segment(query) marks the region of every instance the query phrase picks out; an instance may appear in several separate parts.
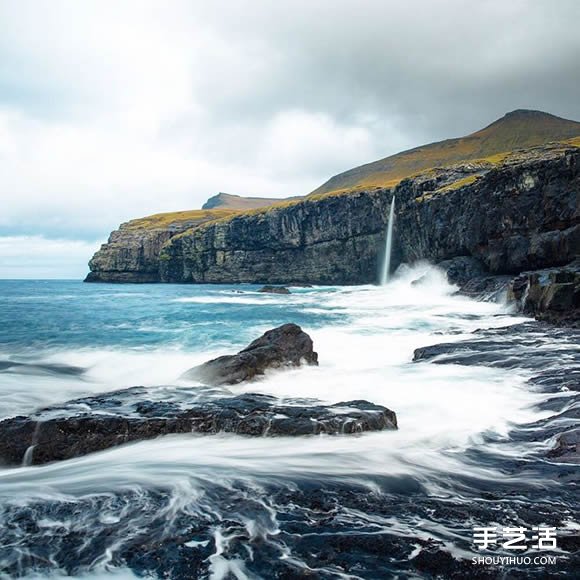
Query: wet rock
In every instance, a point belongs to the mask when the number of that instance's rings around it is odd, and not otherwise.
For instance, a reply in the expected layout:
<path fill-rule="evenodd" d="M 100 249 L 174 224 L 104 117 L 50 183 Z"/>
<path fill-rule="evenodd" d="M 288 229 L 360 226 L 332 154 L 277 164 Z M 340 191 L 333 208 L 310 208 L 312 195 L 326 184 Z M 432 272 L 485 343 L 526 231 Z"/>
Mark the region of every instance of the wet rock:
<path fill-rule="evenodd" d="M 191 369 L 184 374 L 184 378 L 199 381 L 205 384 L 215 385 L 234 384 L 250 380 L 265 373 L 267 369 L 286 367 L 296 367 L 303 364 L 310 365 L 318 365 L 318 354 L 314 352 L 312 338 L 297 325 L 289 323 L 271 330 L 252 342 L 249 346 L 234 355 L 224 355 Z"/>
<path fill-rule="evenodd" d="M 428 280 L 427 276 L 423 275 L 416 279 L 411 281 L 411 286 L 415 287 L 419 287 L 427 283 L 429 281 Z"/>
<path fill-rule="evenodd" d="M 81 375 L 85 372 L 85 368 L 70 365 L 55 363 L 28 363 L 9 360 L 0 360 L 0 372 L 3 372 L 19 374 L 42 375 L 46 374 L 63 375 L 76 376 Z"/>
<path fill-rule="evenodd" d="M 559 377 L 563 357 L 569 362 L 566 371 L 568 376 L 573 375 L 575 369 L 580 369 L 580 352 L 577 347 L 580 337 L 580 331 L 568 328 L 555 328 L 543 323 L 530 321 L 528 322 L 505 327 L 477 330 L 473 334 L 472 338 L 459 342 L 435 344 L 415 349 L 413 361 L 417 362 L 428 361 L 438 364 L 460 364 L 468 366 L 478 365 L 502 368 L 520 368 L 541 373 L 544 380 L 555 375 Z"/>
<path fill-rule="evenodd" d="M 523 303 L 526 297 L 529 284 L 529 280 L 527 275 L 520 275 L 510 281 L 507 288 L 507 298 L 510 302 L 514 302 L 519 308 L 521 311 L 523 308 Z"/>
<path fill-rule="evenodd" d="M 508 276 L 479 276 L 471 279 L 462 284 L 458 293 L 475 299 L 489 301 L 500 301 L 505 295 L 512 277 Z"/>
<path fill-rule="evenodd" d="M 508 288 L 508 298 L 514 301 L 523 312 L 534 316 L 538 319 L 558 325 L 580 327 L 580 260 L 576 260 L 563 268 L 526 272 L 513 279 Z"/>
<path fill-rule="evenodd" d="M 37 464 L 69 459 L 131 442 L 152 439 L 163 435 L 196 433 L 207 434 L 225 432 L 251 436 L 289 436 L 327 434 L 331 435 L 346 434 L 397 428 L 396 414 L 385 407 L 360 400 L 328 405 L 311 400 L 290 400 L 281 405 L 275 397 L 259 394 L 199 399 L 184 403 L 184 389 L 176 389 L 175 399 L 161 402 L 152 399 L 150 391 L 141 386 L 130 389 L 72 401 L 64 405 L 47 408 L 31 416 L 18 416 L 0 422 L 0 462 L 10 465 Z"/>
<path fill-rule="evenodd" d="M 478 496 L 486 494 L 470 480 L 460 497 L 430 497 L 403 487 L 394 491 L 389 487 L 392 477 L 373 483 L 386 493 L 375 493 L 353 480 L 331 483 L 313 479 L 296 478 L 288 485 L 248 485 L 241 481 L 207 481 L 202 497 L 197 493 L 176 495 L 173 489 L 129 486 L 114 492 L 76 496 L 73 502 L 67 495 L 0 505 L 0 522 L 11 522 L 0 527 L 0 556 L 4 574 L 12 578 L 41 573 L 48 576 L 57 568 L 60 574 L 77 577 L 94 571 L 94 563 L 108 557 L 111 566 L 130 568 L 136 576 L 178 579 L 211 577 L 212 557 L 219 549 L 225 560 L 242 563 L 247 577 L 283 580 L 353 578 L 376 579 L 396 578 L 447 579 L 547 578 L 545 567 L 511 563 L 501 566 L 473 565 L 470 557 L 480 554 L 473 551 L 472 526 L 487 526 L 498 518 L 505 526 L 559 526 L 570 517 L 571 510 L 545 496 L 545 488 L 535 491 L 530 503 L 522 501 L 522 486 L 502 492 L 500 484 L 493 502 Z M 555 577 L 576 577 L 578 537 L 559 529 L 557 563 L 550 568 Z M 452 534 L 442 535 L 438 530 L 452 529 Z M 439 529 L 424 531 L 428 523 Z M 451 556 L 451 551 L 461 554 L 461 560 Z M 102 517 L 114 513 L 116 518 Z M 400 525 L 391 525 L 394 518 Z"/>
<path fill-rule="evenodd" d="M 560 461 L 570 463 L 580 463 L 580 428 L 576 428 L 565 432 L 557 436 L 556 446 L 548 454 L 549 457 L 556 458 Z"/>
<path fill-rule="evenodd" d="M 580 396 L 580 348 L 580 330 L 564 326 L 556 327 L 542 322 L 531 321 L 507 327 L 474 331 L 472 339 L 460 342 L 438 344 L 415 349 L 413 360 L 417 362 L 428 361 L 435 364 L 456 364 L 470 366 L 477 365 L 507 369 L 522 369 L 533 372 L 529 381 L 530 387 L 550 394 L 550 398 L 537 405 L 543 411 L 551 411 L 551 415 L 533 424 L 524 425 L 521 430 L 515 429 L 509 436 L 524 441 L 541 441 L 551 444 L 557 442 L 546 455 L 560 463 L 580 464 Z M 545 456 L 542 452 L 542 458 L 545 463 Z"/>
<path fill-rule="evenodd" d="M 282 294 L 289 294 L 291 293 L 289 289 L 285 287 L 278 286 L 274 286 L 266 285 L 259 290 L 259 292 L 263 293 Z"/>
<path fill-rule="evenodd" d="M 470 256 L 460 256 L 452 259 L 439 262 L 437 266 L 445 272 L 449 283 L 461 286 L 472 279 L 482 277 L 487 273 L 485 268 L 481 261 Z"/>
<path fill-rule="evenodd" d="M 423 543 L 419 552 L 411 561 L 413 566 L 417 572 L 428 578 L 462 579 L 468 577 L 474 579 L 486 579 L 493 580 L 497 579 L 497 574 L 487 566 L 483 566 L 474 569 L 473 564 L 467 559 L 460 559 L 455 557 L 440 543 L 433 541 Z"/>

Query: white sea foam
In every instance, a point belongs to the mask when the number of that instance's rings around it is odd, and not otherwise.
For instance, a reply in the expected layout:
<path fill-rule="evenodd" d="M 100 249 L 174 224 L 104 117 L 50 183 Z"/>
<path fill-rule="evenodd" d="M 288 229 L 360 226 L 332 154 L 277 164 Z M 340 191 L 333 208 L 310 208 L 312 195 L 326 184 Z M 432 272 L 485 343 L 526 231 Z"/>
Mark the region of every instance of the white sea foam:
<path fill-rule="evenodd" d="M 177 348 L 151 349 L 140 348 L 127 350 L 101 349 L 60 350 L 46 352 L 43 357 L 34 362 L 46 365 L 59 364 L 70 365 L 85 369 L 81 375 L 50 374 L 44 373 L 22 375 L 20 369 L 0 374 L 0 419 L 9 416 L 29 413 L 41 407 L 67 401 L 71 399 L 138 385 L 148 386 L 178 383 L 179 376 L 190 368 L 222 353 L 218 351 L 190 352 Z"/>
<path fill-rule="evenodd" d="M 264 294 L 255 293 L 249 294 L 246 296 L 230 296 L 219 294 L 214 294 L 206 296 L 197 296 L 176 298 L 172 301 L 180 303 L 205 304 L 227 304 L 257 306 L 266 304 L 273 305 L 285 305 L 289 302 L 295 303 L 300 302 L 315 301 L 316 297 L 305 294 L 291 294 L 282 296 L 263 293 Z"/>

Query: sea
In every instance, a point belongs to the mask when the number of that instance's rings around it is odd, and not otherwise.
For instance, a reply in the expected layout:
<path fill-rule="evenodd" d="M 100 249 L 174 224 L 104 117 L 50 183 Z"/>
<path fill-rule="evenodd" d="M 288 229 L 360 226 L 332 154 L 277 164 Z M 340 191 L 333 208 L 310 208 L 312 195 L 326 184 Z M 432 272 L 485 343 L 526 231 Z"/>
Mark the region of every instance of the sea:
<path fill-rule="evenodd" d="M 558 426 L 570 425 L 566 412 L 576 399 L 561 380 L 539 385 L 533 378 L 549 369 L 561 373 L 579 363 L 577 336 L 555 332 L 518 314 L 502 300 L 476 300 L 459 294 L 442 273 L 426 263 L 400 269 L 388 285 L 291 287 L 289 296 L 263 293 L 254 285 L 85 284 L 77 280 L 0 280 L 0 420 L 81 397 L 137 386 L 158 389 L 159 399 L 190 386 L 181 376 L 187 369 L 222 354 L 235 353 L 269 329 L 288 322 L 299 324 L 313 339 L 320 366 L 273 371 L 256 381 L 222 388 L 225 396 L 261 392 L 283 400 L 314 399 L 327 403 L 364 399 L 396 411 L 399 430 L 336 436 L 252 437 L 234 434 L 176 435 L 121 446 L 75 459 L 38 466 L 0 467 L 0 578 L 205 578 L 218 579 L 295 578 L 409 578 L 497 576 L 499 564 L 473 560 L 481 555 L 554 556 L 554 562 L 514 565 L 521 577 L 544 577 L 547 571 L 573 577 L 569 538 L 578 533 L 578 467 L 547 459 Z M 511 552 L 498 541 L 483 552 L 477 544 L 476 528 L 494 529 L 498 536 L 508 527 L 526 528 L 528 551 Z M 564 543 L 551 551 L 530 548 L 536 528 L 554 527 Z M 444 342 L 455 355 L 414 362 L 414 349 Z M 474 337 L 491 349 L 461 361 Z"/>

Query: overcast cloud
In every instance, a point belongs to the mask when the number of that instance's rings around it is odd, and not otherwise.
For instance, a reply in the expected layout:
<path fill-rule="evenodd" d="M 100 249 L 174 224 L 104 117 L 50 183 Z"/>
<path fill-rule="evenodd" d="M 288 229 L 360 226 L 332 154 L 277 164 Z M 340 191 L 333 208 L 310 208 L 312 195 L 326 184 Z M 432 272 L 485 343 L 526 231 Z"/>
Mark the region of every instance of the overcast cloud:
<path fill-rule="evenodd" d="M 470 133 L 515 108 L 535 108 L 580 121 L 580 2 L 573 0 L 486 0 L 398 0 L 157 1 L 135 0 L 0 0 L 0 277 L 82 276 L 94 248 L 122 221 L 156 212 L 197 208 L 218 190 L 245 195 L 284 196 L 308 193 L 335 173 L 422 143 Z"/>

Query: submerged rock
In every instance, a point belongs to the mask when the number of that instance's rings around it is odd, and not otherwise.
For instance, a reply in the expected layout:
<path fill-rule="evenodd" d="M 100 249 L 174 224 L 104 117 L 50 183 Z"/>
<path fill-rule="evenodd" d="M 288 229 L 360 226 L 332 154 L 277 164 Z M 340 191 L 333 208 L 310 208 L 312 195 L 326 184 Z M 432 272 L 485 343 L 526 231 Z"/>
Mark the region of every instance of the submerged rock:
<path fill-rule="evenodd" d="M 163 435 L 194 433 L 209 434 L 224 432 L 253 436 L 289 436 L 327 434 L 346 434 L 397 428 L 396 414 L 385 407 L 361 400 L 328 405 L 313 400 L 291 400 L 280 404 L 275 397 L 258 394 L 247 394 L 233 397 L 224 396 L 202 399 L 194 391 L 189 394 L 193 400 L 184 402 L 184 390 L 176 388 L 172 399 L 162 401 L 154 400 L 153 392 L 141 386 L 120 391 L 72 401 L 64 405 L 47 408 L 31 416 L 18 416 L 0 422 L 0 462 L 11 465 L 29 465 L 69 459 L 131 442 L 152 439 Z"/>
<path fill-rule="evenodd" d="M 42 375 L 47 374 L 76 376 L 81 375 L 85 372 L 84 368 L 71 365 L 55 363 L 30 363 L 8 360 L 0 360 L 0 372 L 19 374 Z"/>
<path fill-rule="evenodd" d="M 487 272 L 481 261 L 470 256 L 461 256 L 448 260 L 444 260 L 436 265 L 445 272 L 450 284 L 455 284 L 462 286 L 471 279 L 485 276 Z"/>
<path fill-rule="evenodd" d="M 437 364 L 459 364 L 469 366 L 478 365 L 502 368 L 522 368 L 527 370 L 554 373 L 560 369 L 563 357 L 568 360 L 567 374 L 572 375 L 576 369 L 580 369 L 580 352 L 576 346 L 580 340 L 580 332 L 574 329 L 564 328 L 556 328 L 530 320 L 529 322 L 504 327 L 475 330 L 472 334 L 472 338 L 458 342 L 441 343 L 418 348 L 414 350 L 413 362 L 428 361 Z"/>
<path fill-rule="evenodd" d="M 196 380 L 206 384 L 215 385 L 234 384 L 249 380 L 261 375 L 268 369 L 305 365 L 318 365 L 318 354 L 314 352 L 312 338 L 297 325 L 289 323 L 271 330 L 267 332 L 244 349 L 234 355 L 224 355 L 191 369 L 184 374 L 182 378 Z"/>
<path fill-rule="evenodd" d="M 424 481 L 390 472 L 388 477 L 373 477 L 372 486 L 382 492 L 369 491 L 368 482 L 359 477 L 327 480 L 312 477 L 270 478 L 273 483 L 255 485 L 247 478 L 203 479 L 203 493 L 183 491 L 183 486 L 127 486 L 105 493 L 71 496 L 63 494 L 40 500 L 36 497 L 0 506 L 0 521 L 10 523 L 0 527 L 0 551 L 5 577 L 18 578 L 32 574 L 50 577 L 56 568 L 60 574 L 80 578 L 94 571 L 97 563 L 109 557 L 112 574 L 116 567 L 130 569 L 139 578 L 189 579 L 211 577 L 216 552 L 226 561 L 240 563 L 246 577 L 283 580 L 355 578 L 364 579 L 409 578 L 420 579 L 479 580 L 547 578 L 545 565 L 532 570 L 529 564 L 497 566 L 473 565 L 472 526 L 487 526 L 498 519 L 510 526 L 562 526 L 572 511 L 561 498 L 568 485 L 562 485 L 547 499 L 545 487 L 522 488 L 522 484 L 507 489 L 499 483 L 493 493 L 468 473 L 457 473 L 453 479 L 464 485 L 461 492 L 442 498 L 423 491 Z M 558 530 L 558 549 L 543 554 L 558 556 L 552 577 L 576 577 L 578 537 L 573 530 Z M 428 523 L 433 522 L 443 531 L 451 529 L 450 535 L 424 533 Z"/>
<path fill-rule="evenodd" d="M 419 348 L 414 351 L 414 361 L 438 364 L 453 364 L 469 366 L 482 366 L 506 369 L 521 369 L 530 374 L 529 382 L 535 391 L 548 392 L 551 396 L 540 404 L 541 410 L 556 413 L 533 423 L 513 427 L 509 437 L 535 443 L 540 440 L 552 447 L 546 456 L 562 463 L 580 463 L 580 359 L 580 330 L 567 327 L 555 327 L 549 324 L 533 321 L 506 327 L 476 330 L 471 339 L 459 342 L 438 344 Z"/>
<path fill-rule="evenodd" d="M 282 294 L 286 295 L 287 294 L 291 294 L 290 290 L 288 288 L 280 286 L 274 286 L 266 285 L 259 290 L 259 292 L 263 293 Z"/>
<path fill-rule="evenodd" d="M 556 445 L 548 454 L 549 457 L 556 458 L 560 461 L 568 463 L 580 463 L 580 428 L 576 428 L 560 434 L 557 438 Z"/>

